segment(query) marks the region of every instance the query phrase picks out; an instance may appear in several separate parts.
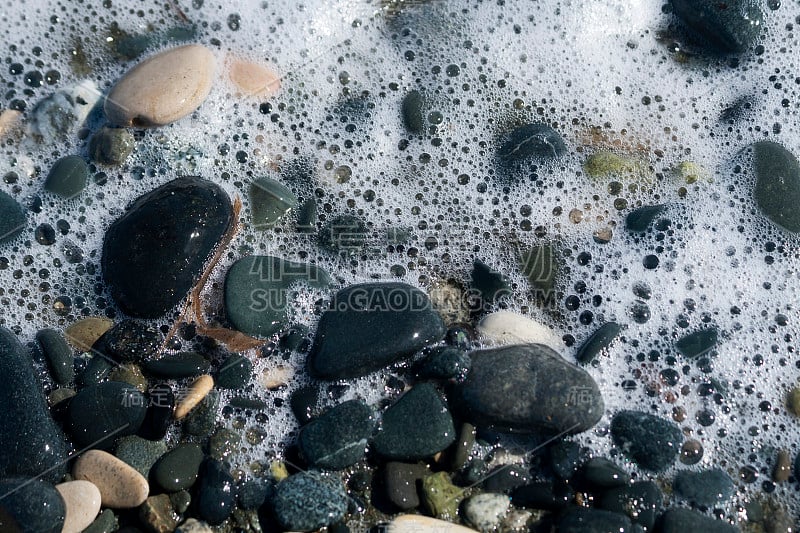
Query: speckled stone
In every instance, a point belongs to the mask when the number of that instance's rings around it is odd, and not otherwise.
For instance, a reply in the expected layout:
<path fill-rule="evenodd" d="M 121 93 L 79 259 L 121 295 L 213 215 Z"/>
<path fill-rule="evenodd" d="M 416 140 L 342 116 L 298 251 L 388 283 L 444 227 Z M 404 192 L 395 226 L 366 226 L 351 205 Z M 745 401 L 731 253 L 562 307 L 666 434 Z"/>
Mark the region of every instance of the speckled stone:
<path fill-rule="evenodd" d="M 314 472 L 302 472 L 290 476 L 277 485 L 274 503 L 275 514 L 279 523 L 289 531 L 312 531 L 332 524 L 342 519 L 347 510 L 347 495 L 341 482 L 323 477 L 319 474 Z"/>
<path fill-rule="evenodd" d="M 110 454 L 100 450 L 89 450 L 80 456 L 75 462 L 72 472 L 74 479 L 91 481 L 100 491 L 103 506 L 115 509 L 124 509 L 137 507 L 145 501 L 149 492 L 149 486 L 147 480 L 131 466 Z"/>

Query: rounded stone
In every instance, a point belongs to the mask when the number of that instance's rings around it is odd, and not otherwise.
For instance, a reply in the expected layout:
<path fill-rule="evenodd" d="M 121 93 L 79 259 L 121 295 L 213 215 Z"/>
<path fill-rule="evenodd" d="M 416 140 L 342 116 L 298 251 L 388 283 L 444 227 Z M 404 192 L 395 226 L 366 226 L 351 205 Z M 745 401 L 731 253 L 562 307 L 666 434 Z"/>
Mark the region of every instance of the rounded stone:
<path fill-rule="evenodd" d="M 364 456 L 368 438 L 372 435 L 374 424 L 372 410 L 361 400 L 350 400 L 334 407 L 302 428 L 298 441 L 301 452 L 311 467 L 334 470 L 340 470 L 358 462 Z"/>
<path fill-rule="evenodd" d="M 624 410 L 617 413 L 612 419 L 610 428 L 614 443 L 636 462 L 641 467 L 645 469 L 658 472 L 664 470 L 674 463 L 683 441 L 683 436 L 679 427 L 664 419 L 644 412 Z"/>
<path fill-rule="evenodd" d="M 0 244 L 8 242 L 12 240 L 22 233 L 26 225 L 26 217 L 25 210 L 13 197 L 0 190 Z"/>
<path fill-rule="evenodd" d="M 255 97 L 266 98 L 271 96 L 279 90 L 281 85 L 279 76 L 263 65 L 258 63 L 239 59 L 235 59 L 230 62 L 229 71 L 230 78 L 241 94 L 250 97 Z"/>
<path fill-rule="evenodd" d="M 75 479 L 90 481 L 98 488 L 101 495 L 102 506 L 117 509 L 135 508 L 144 503 L 149 493 L 149 486 L 147 480 L 132 467 L 121 460 L 106 452 L 99 450 L 89 450 L 80 456 L 76 461 L 73 467 L 72 474 Z"/>
<path fill-rule="evenodd" d="M 138 64 L 124 75 L 110 91 L 105 101 L 104 110 L 107 118 L 114 125 L 140 128 L 157 127 L 176 121 L 197 109 L 208 96 L 215 76 L 216 62 L 212 51 L 201 45 L 193 44 L 170 49 L 150 57 Z"/>
<path fill-rule="evenodd" d="M 243 389 L 249 381 L 252 374 L 253 364 L 248 358 L 238 354 L 231 354 L 221 365 L 216 378 L 216 384 L 218 388 L 236 390 Z"/>
<path fill-rule="evenodd" d="M 464 504 L 464 515 L 467 521 L 480 531 L 496 531 L 510 507 L 510 500 L 508 496 L 501 494 L 483 493 L 470 497 Z"/>
<path fill-rule="evenodd" d="M 767 218 L 777 225 L 792 233 L 800 232 L 800 179 L 800 164 L 794 154 L 778 143 L 770 141 L 761 141 L 752 145 L 756 181 L 754 189 L 754 197 L 757 205 Z"/>
<path fill-rule="evenodd" d="M 58 491 L 50 483 L 37 479 L 11 477 L 0 481 L 0 529 L 5 532 L 16 533 L 61 533 L 65 521 L 66 510 L 64 500 Z"/>
<path fill-rule="evenodd" d="M 730 499 L 735 490 L 734 482 L 728 474 L 719 468 L 695 472 L 684 470 L 677 473 L 673 484 L 674 492 L 681 498 L 689 501 L 694 504 L 709 507 L 721 504 Z"/>
<path fill-rule="evenodd" d="M 64 157 L 56 161 L 50 171 L 46 179 L 44 186 L 45 190 L 49 192 L 68 199 L 75 197 L 83 191 L 87 184 L 89 173 L 89 168 L 85 161 L 81 157 L 72 155 Z"/>
<path fill-rule="evenodd" d="M 134 149 L 135 145 L 135 140 L 133 136 L 129 131 L 119 128 L 115 128 L 103 127 L 92 136 L 89 145 L 89 152 L 94 161 L 102 164 L 115 166 L 122 165 Z"/>
<path fill-rule="evenodd" d="M 62 533 L 80 533 L 92 523 L 100 512 L 101 504 L 101 497 L 99 489 L 91 482 L 83 480 L 75 480 L 54 486 L 64 500 L 65 508 L 65 518 Z"/>
<path fill-rule="evenodd" d="M 274 507 L 276 517 L 281 525 L 289 531 L 312 531 L 332 524 L 342 519 L 347 511 L 348 498 L 343 486 L 339 482 L 325 478 L 315 472 L 302 472 L 288 477 L 277 486 Z"/>
<path fill-rule="evenodd" d="M 146 398 L 135 388 L 123 382 L 104 382 L 85 387 L 70 402 L 68 413 L 72 437 L 77 448 L 92 447 L 102 449 L 110 449 L 118 438 L 135 434 L 143 423 L 147 407 Z"/>
<path fill-rule="evenodd" d="M 196 507 L 198 516 L 212 526 L 221 524 L 230 516 L 234 509 L 235 499 L 233 488 L 234 481 L 227 469 L 220 461 L 209 459 L 202 464 L 199 476 L 197 491 Z"/>
<path fill-rule="evenodd" d="M 187 489 L 193 485 L 197 478 L 200 466 L 204 457 L 202 450 L 198 444 L 192 443 L 184 443 L 179 445 L 159 459 L 153 469 L 153 479 L 160 487 L 169 492 L 175 492 Z"/>
<path fill-rule="evenodd" d="M 386 529 L 387 533 L 476 533 L 473 529 L 458 525 L 452 522 L 419 515 L 401 515 L 394 518 L 388 525 Z"/>
<path fill-rule="evenodd" d="M 559 335 L 549 327 L 526 316 L 509 311 L 497 311 L 486 316 L 479 322 L 476 328 L 483 339 L 495 344 L 521 344 L 536 343 L 551 346 L 559 346 L 562 342 Z"/>
<path fill-rule="evenodd" d="M 54 380 L 61 385 L 65 385 L 71 383 L 74 379 L 75 375 L 74 368 L 74 359 L 72 350 L 66 341 L 57 331 L 50 329 L 43 329 L 36 333 L 36 339 L 40 346 L 47 360 Z"/>

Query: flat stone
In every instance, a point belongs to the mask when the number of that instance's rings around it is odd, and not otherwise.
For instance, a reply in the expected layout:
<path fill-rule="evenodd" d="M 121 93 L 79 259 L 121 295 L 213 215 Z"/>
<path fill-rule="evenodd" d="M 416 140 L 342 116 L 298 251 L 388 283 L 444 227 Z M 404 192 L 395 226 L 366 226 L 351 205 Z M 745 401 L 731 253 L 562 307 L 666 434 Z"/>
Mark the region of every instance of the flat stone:
<path fill-rule="evenodd" d="M 208 372 L 210 365 L 209 361 L 203 356 L 195 352 L 176 352 L 178 353 L 165 354 L 161 358 L 148 360 L 141 363 L 143 370 L 148 374 L 162 378 L 177 379 L 191 377 L 195 377 Z"/>
<path fill-rule="evenodd" d="M 754 191 L 754 196 L 756 204 L 768 219 L 779 226 L 793 233 L 800 232 L 800 179 L 800 164 L 795 156 L 783 146 L 775 142 L 769 141 L 760 141 L 752 145 L 754 160 L 754 169 L 756 180 Z"/>
<path fill-rule="evenodd" d="M 222 389 L 239 390 L 244 388 L 248 383 L 252 375 L 253 364 L 248 358 L 238 354 L 231 354 L 221 365 L 217 373 L 216 382 L 216 386 Z"/>
<path fill-rule="evenodd" d="M 566 434 L 580 433 L 594 426 L 604 414 L 604 403 L 598 387 L 592 377 L 582 369 L 567 362 L 551 348 L 537 344 L 511 346 L 470 352 L 472 366 L 466 381 L 456 386 L 450 400 L 462 410 L 467 420 L 479 427 L 521 433 Z"/>
<path fill-rule="evenodd" d="M 372 411 L 365 403 L 359 400 L 350 400 L 334 407 L 302 428 L 298 440 L 298 445 L 309 466 L 313 468 L 332 470 L 341 470 L 358 462 L 365 454 L 367 442 L 373 431 L 375 423 Z"/>
<path fill-rule="evenodd" d="M 216 64 L 213 52 L 201 45 L 193 44 L 170 49 L 150 57 L 137 65 L 123 76 L 109 92 L 104 105 L 105 115 L 112 124 L 120 126 L 142 128 L 161 126 L 175 121 L 191 113 L 199 107 L 209 94 L 215 76 Z"/>
<path fill-rule="evenodd" d="M 553 330 L 547 326 L 526 316 L 509 311 L 498 311 L 485 316 L 476 327 L 477 331 L 485 341 L 496 344 L 543 344 L 549 346 L 557 346 L 562 344 L 560 336 Z"/>
<path fill-rule="evenodd" d="M 651 481 L 641 481 L 630 485 L 611 489 L 603 492 L 596 500 L 598 508 L 621 514 L 626 514 L 635 523 L 647 528 L 647 531 L 652 531 L 657 517 L 663 507 L 664 496 L 656 484 Z"/>
<path fill-rule="evenodd" d="M 538 161 L 559 157 L 567 152 L 567 148 L 561 136 L 549 126 L 541 123 L 531 123 L 519 127 L 504 135 L 500 141 L 497 156 L 502 163 L 510 163 L 527 160 Z"/>
<path fill-rule="evenodd" d="M 735 491 L 734 482 L 726 472 L 718 468 L 714 468 L 697 472 L 682 470 L 676 474 L 673 484 L 674 492 L 681 498 L 699 506 L 710 507 L 721 504 L 730 499 Z"/>
<path fill-rule="evenodd" d="M 739 528 L 726 522 L 712 518 L 694 510 L 682 508 L 673 508 L 665 511 L 659 520 L 657 525 L 658 529 L 661 533 L 681 533 L 692 532 L 715 533 L 736 533 L 740 531 Z"/>
<path fill-rule="evenodd" d="M 120 128 L 115 128 L 103 127 L 93 134 L 89 143 L 89 152 L 93 161 L 106 165 L 115 166 L 122 165 L 127 159 L 132 152 L 135 146 L 135 140 L 132 134 L 128 130 Z"/>
<path fill-rule="evenodd" d="M 464 502 L 464 519 L 479 531 L 486 532 L 492 532 L 498 529 L 509 509 L 510 505 L 510 501 L 509 497 L 501 494 L 484 493 L 472 496 Z"/>
<path fill-rule="evenodd" d="M 21 234 L 27 224 L 26 217 L 26 210 L 13 197 L 0 190 L 0 245 L 1 245 L 14 239 Z"/>
<path fill-rule="evenodd" d="M 197 479 L 200 467 L 204 457 L 201 447 L 195 443 L 184 443 L 177 446 L 159 459 L 153 468 L 152 479 L 163 489 L 168 492 L 175 492 L 190 488 Z"/>
<path fill-rule="evenodd" d="M 4 532 L 15 533 L 61 533 L 65 520 L 66 510 L 65 503 L 61 495 L 50 483 L 37 479 L 10 477 L 0 481 L 0 492 L 3 496 L 0 500 L 0 525 Z"/>
<path fill-rule="evenodd" d="M 388 525 L 386 529 L 387 533 L 475 533 L 475 530 L 445 520 L 441 520 L 421 515 L 401 515 L 394 518 Z"/>
<path fill-rule="evenodd" d="M 288 311 L 290 306 L 291 286 L 296 283 L 302 283 L 315 288 L 326 288 L 332 280 L 325 271 L 313 265 L 288 261 L 276 257 L 266 256 L 249 256 L 236 261 L 227 272 L 225 283 L 225 310 L 227 318 L 236 329 L 248 335 L 259 337 L 269 337 L 288 326 Z"/>
<path fill-rule="evenodd" d="M 646 232 L 656 217 L 660 216 L 666 209 L 667 205 L 653 205 L 651 206 L 645 206 L 637 208 L 630 212 L 626 217 L 626 229 L 631 232 L 638 233 Z"/>
<path fill-rule="evenodd" d="M 163 455 L 167 452 L 166 444 L 162 441 L 151 441 L 135 435 L 132 435 L 120 438 L 115 451 L 115 456 L 136 469 L 144 478 L 149 478 L 151 470 L 156 462 Z"/>
<path fill-rule="evenodd" d="M 113 326 L 113 321 L 104 317 L 89 317 L 76 321 L 65 329 L 64 334 L 67 341 L 77 349 L 84 352 L 89 351 L 99 338 Z"/>
<path fill-rule="evenodd" d="M 427 345 L 441 340 L 446 332 L 443 322 L 431 305 L 428 296 L 422 291 L 404 283 L 366 283 L 350 286 L 340 291 L 334 296 L 330 309 L 323 314 L 307 360 L 310 373 L 316 378 L 333 380 L 360 377 L 383 368 L 402 358 L 410 356 Z"/>
<path fill-rule="evenodd" d="M 65 518 L 62 533 L 80 533 L 86 528 L 91 525 L 101 510 L 101 496 L 99 490 L 93 483 L 83 480 L 77 480 L 59 484 L 54 487 L 64 500 L 65 510 Z"/>
<path fill-rule="evenodd" d="M 583 475 L 585 480 L 592 485 L 603 489 L 614 488 L 627 485 L 630 481 L 630 475 L 622 468 L 610 460 L 600 457 L 595 457 L 586 462 L 583 468 Z"/>
<path fill-rule="evenodd" d="M 68 413 L 71 434 L 77 448 L 91 447 L 106 450 L 110 449 L 118 438 L 137 433 L 144 420 L 147 406 L 146 398 L 132 386 L 121 382 L 106 382 L 84 387 L 70 402 Z"/>
<path fill-rule="evenodd" d="M 398 462 L 387 462 L 385 466 L 384 475 L 384 481 L 389 501 L 402 510 L 409 510 L 417 508 L 420 504 L 417 488 L 417 484 L 424 478 L 431 474 L 430 469 L 425 464 L 410 464 Z"/>
<path fill-rule="evenodd" d="M 708 329 L 700 330 L 683 336 L 675 343 L 675 347 L 683 356 L 692 358 L 704 355 L 712 350 L 716 346 L 718 339 L 718 332 L 714 327 Z"/>
<path fill-rule="evenodd" d="M 742 53 L 748 50 L 755 42 L 764 24 L 764 17 L 758 3 L 751 0 L 729 0 L 723 3 L 712 0 L 671 0 L 672 11 L 710 51 L 717 53 Z"/>
<path fill-rule="evenodd" d="M 557 531 L 570 532 L 592 533 L 623 532 L 633 531 L 633 524 L 627 516 L 609 511 L 584 507 L 570 506 L 560 513 L 556 523 L 557 525 Z"/>
<path fill-rule="evenodd" d="M 335 523 L 342 519 L 347 511 L 348 503 L 348 497 L 340 481 L 324 477 L 317 473 L 311 471 L 298 473 L 288 477 L 278 484 L 273 506 L 277 520 L 287 531 L 312 531 Z"/>
<path fill-rule="evenodd" d="M 272 228 L 287 212 L 298 205 L 298 199 L 292 191 L 276 180 L 264 177 L 256 178 L 251 184 L 249 191 L 253 228 L 259 230 L 266 230 Z"/>
<path fill-rule="evenodd" d="M 549 447 L 549 453 L 550 465 L 555 475 L 559 478 L 565 480 L 571 479 L 577 471 L 582 459 L 581 448 L 577 442 L 562 440 Z"/>
<path fill-rule="evenodd" d="M 613 417 L 610 428 L 614 442 L 627 455 L 642 468 L 657 472 L 663 471 L 671 465 L 676 459 L 683 441 L 683 436 L 679 427 L 661 417 L 638 411 L 622 410 Z"/>
<path fill-rule="evenodd" d="M 108 376 L 114 367 L 114 362 L 108 358 L 99 353 L 95 353 L 93 357 L 88 362 L 83 370 L 77 377 L 77 384 L 81 387 L 85 387 L 98 384 L 107 379 Z"/>
<path fill-rule="evenodd" d="M 603 350 L 607 349 L 616 338 L 622 330 L 622 326 L 615 322 L 607 322 L 602 325 L 589 336 L 580 347 L 576 354 L 576 360 L 583 365 L 591 363 Z"/>
<path fill-rule="evenodd" d="M 138 198 L 128 210 L 110 226 L 105 235 L 102 256 L 102 267 L 104 278 L 115 301 L 126 314 L 139 318 L 158 318 L 177 305 L 187 294 L 200 276 L 210 254 L 232 223 L 232 207 L 226 193 L 215 184 L 198 178 L 184 177 L 172 181 Z"/>
<path fill-rule="evenodd" d="M 250 61 L 239 59 L 235 59 L 230 62 L 229 69 L 229 76 L 231 80 L 238 89 L 242 95 L 250 97 L 268 98 L 278 92 L 281 86 L 280 77 L 275 73 L 262 64 Z"/>
<path fill-rule="evenodd" d="M 214 379 L 209 375 L 202 375 L 194 380 L 185 394 L 176 405 L 174 416 L 175 420 L 180 420 L 186 417 L 192 409 L 202 402 L 214 386 Z"/>
<path fill-rule="evenodd" d="M 89 168 L 85 161 L 81 157 L 72 155 L 64 157 L 57 160 L 53 165 L 47 177 L 44 185 L 44 189 L 49 192 L 68 199 L 75 197 L 83 191 L 87 184 L 89 173 Z"/>
<path fill-rule="evenodd" d="M 93 346 L 93 350 L 98 351 L 115 361 L 123 363 L 139 362 L 153 358 L 160 349 L 163 343 L 163 335 L 157 330 L 137 320 L 126 319 L 114 324 Z"/>
<path fill-rule="evenodd" d="M 36 339 L 40 346 L 47 360 L 53 379 L 58 383 L 62 385 L 66 385 L 72 382 L 75 378 L 73 350 L 63 337 L 56 331 L 52 329 L 44 329 L 37 332 Z"/>
<path fill-rule="evenodd" d="M 140 506 L 138 512 L 140 521 L 151 533 L 172 533 L 178 524 L 178 516 L 173 509 L 169 495 L 165 494 L 160 494 L 154 496 L 148 497 L 144 503 Z"/>
<path fill-rule="evenodd" d="M 34 373 L 34 364 L 29 352 L 21 345 L 14 334 L 6 328 L 0 327 L 0 375 L 4 381 L 0 391 L 0 411 L 3 415 L 0 419 L 0 478 L 23 477 L 39 477 L 53 483 L 60 482 L 67 470 L 66 463 L 68 448 L 65 436 L 52 419 L 38 378 Z"/>
<path fill-rule="evenodd" d="M 429 383 L 422 383 L 415 386 L 405 394 L 383 414 L 380 429 L 372 442 L 372 450 L 381 456 L 393 460 L 415 460 L 430 457 L 446 448 L 455 441 L 456 433 L 452 417 L 446 405 L 434 386 Z"/>
<path fill-rule="evenodd" d="M 234 481 L 225 465 L 219 461 L 212 459 L 208 459 L 201 465 L 197 490 L 196 508 L 198 517 L 213 526 L 221 524 L 230 516 L 234 509 L 235 503 L 235 495 L 233 491 Z"/>
<path fill-rule="evenodd" d="M 92 482 L 100 491 L 102 502 L 102 506 L 114 509 L 125 509 L 139 507 L 146 499 L 149 492 L 149 486 L 147 480 L 132 467 L 121 460 L 106 452 L 99 450 L 89 450 L 81 455 L 74 463 L 72 473 L 75 480 L 84 480 Z"/>

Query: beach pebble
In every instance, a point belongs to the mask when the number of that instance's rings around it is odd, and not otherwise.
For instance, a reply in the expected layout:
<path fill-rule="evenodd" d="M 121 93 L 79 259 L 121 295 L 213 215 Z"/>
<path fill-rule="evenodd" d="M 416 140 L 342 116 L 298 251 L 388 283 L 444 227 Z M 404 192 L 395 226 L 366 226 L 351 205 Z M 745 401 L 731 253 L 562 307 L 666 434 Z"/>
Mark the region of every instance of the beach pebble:
<path fill-rule="evenodd" d="M 621 514 L 627 514 L 633 522 L 645 527 L 648 531 L 652 531 L 656 518 L 660 513 L 663 506 L 664 497 L 657 484 L 651 481 L 641 481 L 633 484 L 604 491 L 596 501 L 599 508 Z"/>
<path fill-rule="evenodd" d="M 95 83 L 89 80 L 83 80 L 75 85 L 55 93 L 50 96 L 39 101 L 31 112 L 31 117 L 28 127 L 28 133 L 40 142 L 51 145 L 59 141 L 65 141 L 73 131 L 83 124 L 89 114 L 101 97 L 102 93 Z"/>
<path fill-rule="evenodd" d="M 208 394 L 212 389 L 214 385 L 214 381 L 212 377 L 206 374 L 199 377 L 193 382 L 186 394 L 177 405 L 175 411 L 174 416 L 176 420 L 180 420 L 187 416 L 191 410 L 199 404 Z"/>
<path fill-rule="evenodd" d="M 11 477 L 0 481 L 0 531 L 11 533 L 61 533 L 65 520 L 65 502 L 57 490 L 49 483 L 36 479 Z"/>
<path fill-rule="evenodd" d="M 26 213 L 24 208 L 13 197 L 0 190 L 0 245 L 12 240 L 22 233 L 26 225 Z"/>
<path fill-rule="evenodd" d="M 368 439 L 372 434 L 375 423 L 372 409 L 360 400 L 350 400 L 334 407 L 302 428 L 298 440 L 298 445 L 303 456 L 311 467 L 330 470 L 341 470 L 356 463 L 364 456 Z"/>
<path fill-rule="evenodd" d="M 135 145 L 135 140 L 132 134 L 126 129 L 103 127 L 92 136 L 89 145 L 89 152 L 94 161 L 102 164 L 115 166 L 122 165 L 134 149 Z"/>
<path fill-rule="evenodd" d="M 732 479 L 726 472 L 719 468 L 711 468 L 711 469 L 695 472 L 684 470 L 679 471 L 676 475 L 673 484 L 674 491 L 680 498 L 701 506 L 710 507 L 721 504 L 730 499 L 736 488 Z"/>
<path fill-rule="evenodd" d="M 159 494 L 148 498 L 139 508 L 139 518 L 149 531 L 153 533 L 170 533 L 174 531 L 178 523 L 178 516 L 173 509 L 169 495 L 165 494 Z"/>
<path fill-rule="evenodd" d="M 52 377 L 58 384 L 65 385 L 71 383 L 74 379 L 75 375 L 74 370 L 74 359 L 72 349 L 69 345 L 59 333 L 52 329 L 42 329 L 36 333 L 36 339 L 40 346 L 48 362 Z"/>
<path fill-rule="evenodd" d="M 66 199 L 72 198 L 81 193 L 87 184 L 89 173 L 89 168 L 85 161 L 79 156 L 71 155 L 59 159 L 53 164 L 44 184 L 44 189 L 49 192 Z"/>
<path fill-rule="evenodd" d="M 156 127 L 171 123 L 189 114 L 199 107 L 209 94 L 215 74 L 215 59 L 213 53 L 204 46 L 193 44 L 173 48 L 152 56 L 138 64 L 124 75 L 111 90 L 106 99 L 104 107 L 106 116 L 113 125 L 139 128 Z"/>
<path fill-rule="evenodd" d="M 612 419 L 610 428 L 614 443 L 642 468 L 657 472 L 662 471 L 669 467 L 676 459 L 683 441 L 683 436 L 678 426 L 660 417 L 639 411 L 624 410 L 617 413 Z"/>
<path fill-rule="evenodd" d="M 475 530 L 446 521 L 420 515 L 401 515 L 394 518 L 388 525 L 386 529 L 387 533 L 475 533 Z"/>
<path fill-rule="evenodd" d="M 288 384 L 295 374 L 295 371 L 293 367 L 288 365 L 279 365 L 273 368 L 266 368 L 257 376 L 257 382 L 263 387 L 268 390 L 275 390 Z"/>
<path fill-rule="evenodd" d="M 389 462 L 385 464 L 384 481 L 388 498 L 395 506 L 402 510 L 408 510 L 413 509 L 419 506 L 420 502 L 417 488 L 417 484 L 424 478 L 431 474 L 427 465 L 421 464 L 411 464 L 396 462 Z"/>
<path fill-rule="evenodd" d="M 200 446 L 195 443 L 182 443 L 161 457 L 154 466 L 151 478 L 163 489 L 170 492 L 175 492 L 186 489 L 192 486 L 197 478 L 204 455 Z"/>
<path fill-rule="evenodd" d="M 149 486 L 147 480 L 132 467 L 121 460 L 106 452 L 99 450 L 89 450 L 79 457 L 74 464 L 72 472 L 73 476 L 76 480 L 84 480 L 92 482 L 99 490 L 103 506 L 115 509 L 124 509 L 137 507 L 145 501 L 149 493 Z"/>
<path fill-rule="evenodd" d="M 764 215 L 777 225 L 793 233 L 800 233 L 800 212 L 797 208 L 800 197 L 800 164 L 794 154 L 778 143 L 771 141 L 761 141 L 752 145 L 756 181 L 754 189 L 754 197 L 756 203 Z"/>
<path fill-rule="evenodd" d="M 77 349 L 83 351 L 89 351 L 98 339 L 113 326 L 113 321 L 104 317 L 88 317 L 77 321 L 67 327 L 64 333 L 66 340 Z"/>
<path fill-rule="evenodd" d="M 497 344 L 521 344 L 536 343 L 551 346 L 558 346 L 562 344 L 560 336 L 549 327 L 523 315 L 509 311 L 497 311 L 486 316 L 479 322 L 476 328 L 478 332 L 484 340 Z"/>
<path fill-rule="evenodd" d="M 339 521 L 346 514 L 348 497 L 340 481 L 326 478 L 317 473 L 311 472 L 301 472 L 285 478 L 277 487 L 274 503 L 275 515 L 281 525 L 288 531 L 312 531 Z"/>
<path fill-rule="evenodd" d="M 509 497 L 503 494 L 483 493 L 470 497 L 464 504 L 464 515 L 467 521 L 478 530 L 484 532 L 490 532 L 495 531 L 503 520 L 510 506 L 510 501 Z"/>
<path fill-rule="evenodd" d="M 54 487 L 60 494 L 64 501 L 66 513 L 62 533 L 80 533 L 94 521 L 100 511 L 101 505 L 101 495 L 99 490 L 92 482 L 82 480 L 64 482 Z"/>
<path fill-rule="evenodd" d="M 110 449 L 118 438 L 137 433 L 144 420 L 147 408 L 147 400 L 141 392 L 126 383 L 111 381 L 88 386 L 82 389 L 70 402 L 68 413 L 71 433 L 76 446 L 83 448 L 88 447 L 104 449 Z"/>
<path fill-rule="evenodd" d="M 210 363 L 206 358 L 195 352 L 177 352 L 179 353 L 166 354 L 159 358 L 143 361 L 141 366 L 146 373 L 161 378 L 167 378 L 174 379 L 198 376 L 207 372 L 210 368 Z"/>
<path fill-rule="evenodd" d="M 184 522 L 175 529 L 175 533 L 212 533 L 212 529 L 206 522 L 200 521 L 196 519 L 190 518 Z"/>
<path fill-rule="evenodd" d="M 263 65 L 258 63 L 238 59 L 234 59 L 230 62 L 229 71 L 229 75 L 231 80 L 239 90 L 242 95 L 250 97 L 268 98 L 276 93 L 281 88 L 280 77 L 275 73 Z"/>
<path fill-rule="evenodd" d="M 714 533 L 735 533 L 740 531 L 738 527 L 732 525 L 725 521 L 719 520 L 701 513 L 695 510 L 683 508 L 673 508 L 666 511 L 661 517 L 658 524 L 658 531 L 665 533 L 680 533 L 693 532 Z"/>

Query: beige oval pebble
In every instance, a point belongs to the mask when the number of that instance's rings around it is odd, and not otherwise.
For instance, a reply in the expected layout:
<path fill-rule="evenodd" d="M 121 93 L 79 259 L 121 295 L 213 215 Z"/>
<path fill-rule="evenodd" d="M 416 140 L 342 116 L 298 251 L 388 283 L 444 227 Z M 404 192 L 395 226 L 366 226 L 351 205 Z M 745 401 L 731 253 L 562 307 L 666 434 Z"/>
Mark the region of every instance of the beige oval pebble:
<path fill-rule="evenodd" d="M 104 110 L 109 121 L 116 125 L 130 127 L 156 127 L 171 123 L 189 114 L 198 108 L 209 94 L 215 74 L 215 59 L 213 53 L 204 46 L 194 44 L 170 49 L 150 57 L 137 65 L 123 76 L 112 89 L 106 98 Z"/>
<path fill-rule="evenodd" d="M 64 334 L 67 341 L 80 351 L 89 351 L 96 341 L 113 326 L 113 321 L 107 318 L 99 317 L 88 317 L 74 323 L 65 329 Z"/>
<path fill-rule="evenodd" d="M 78 458 L 73 467 L 73 477 L 79 480 L 91 481 L 100 491 L 102 506 L 114 509 L 134 508 L 139 506 L 146 500 L 149 493 L 149 486 L 147 480 L 135 469 L 116 457 L 104 451 L 98 450 L 89 450 Z"/>
<path fill-rule="evenodd" d="M 273 368 L 267 368 L 259 375 L 257 379 L 261 386 L 269 390 L 275 390 L 288 384 L 294 376 L 295 372 L 294 368 L 290 366 L 280 365 Z"/>
<path fill-rule="evenodd" d="M 201 375 L 192 384 L 184 396 L 180 400 L 175 410 L 174 416 L 176 420 L 182 419 L 195 407 L 199 404 L 212 389 L 214 385 L 214 379 L 209 375 Z"/>
<path fill-rule="evenodd" d="M 400 515 L 394 519 L 388 524 L 387 533 L 475 533 L 475 530 L 446 521 L 436 519 L 420 515 Z"/>
<path fill-rule="evenodd" d="M 273 72 L 261 64 L 237 59 L 230 61 L 229 74 L 231 80 L 243 95 L 248 96 L 267 97 L 276 93 L 280 88 L 280 78 Z"/>
<path fill-rule="evenodd" d="M 479 322 L 476 328 L 481 337 L 488 341 L 498 344 L 520 344 L 535 343 L 544 344 L 556 350 L 562 343 L 560 338 L 551 328 L 539 323 L 528 317 L 509 311 L 498 311 L 488 315 Z"/>
<path fill-rule="evenodd" d="M 101 504 L 101 493 L 95 484 L 85 480 L 78 480 L 61 483 L 54 487 L 61 495 L 65 504 L 65 520 L 61 533 L 79 533 L 91 524 L 100 512 Z"/>

